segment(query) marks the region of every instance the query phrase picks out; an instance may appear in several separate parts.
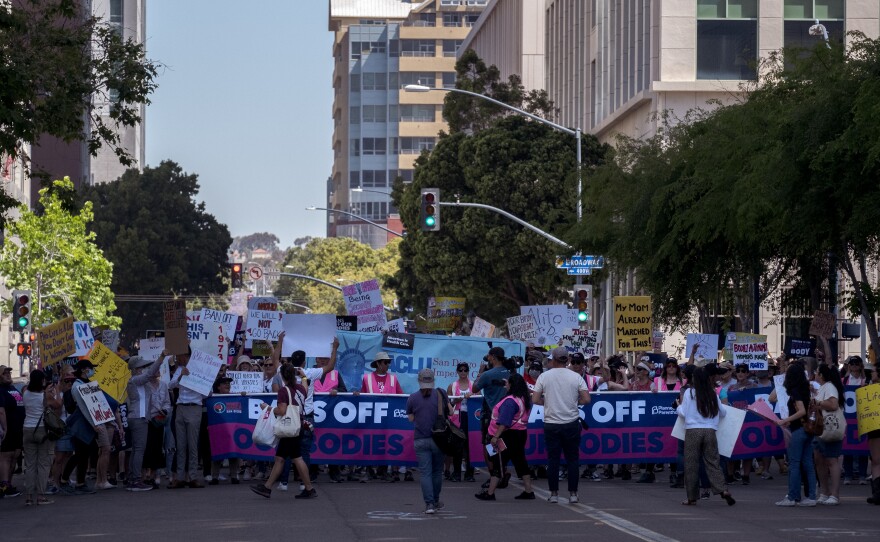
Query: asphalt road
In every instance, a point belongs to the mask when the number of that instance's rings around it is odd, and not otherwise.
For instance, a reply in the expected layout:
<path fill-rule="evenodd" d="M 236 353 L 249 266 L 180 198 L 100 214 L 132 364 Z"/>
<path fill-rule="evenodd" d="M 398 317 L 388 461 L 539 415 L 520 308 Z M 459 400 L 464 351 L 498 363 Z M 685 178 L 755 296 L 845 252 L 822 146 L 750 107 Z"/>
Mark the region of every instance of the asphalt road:
<path fill-rule="evenodd" d="M 445 483 L 441 499 L 447 504 L 436 516 L 425 516 L 418 482 L 330 484 L 324 473 L 316 486 L 320 497 L 307 501 L 294 500 L 294 483 L 286 493 L 275 490 L 269 501 L 252 493 L 246 483 L 234 487 L 227 482 L 203 489 L 157 490 L 139 494 L 116 489 L 85 496 L 54 496 L 54 505 L 25 507 L 23 497 L 0 499 L 0 537 L 4 541 L 79 539 L 133 542 L 142 540 L 231 541 L 261 541 L 282 539 L 351 541 L 457 540 L 582 540 L 586 537 L 603 541 L 657 540 L 747 542 L 864 538 L 880 538 L 880 508 L 865 504 L 868 486 L 842 486 L 842 503 L 839 507 L 779 508 L 772 504 L 785 494 L 784 476 L 771 481 L 754 480 L 751 485 L 730 487 L 738 503 L 730 508 L 718 497 L 700 501 L 697 507 L 683 507 L 684 490 L 669 488 L 661 472 L 656 484 L 637 484 L 633 481 L 581 482 L 579 505 L 547 503 L 546 479 L 536 483 L 537 501 L 513 501 L 520 490 L 515 480 L 507 490 L 498 490 L 498 502 L 479 502 L 473 497 L 480 483 Z"/>

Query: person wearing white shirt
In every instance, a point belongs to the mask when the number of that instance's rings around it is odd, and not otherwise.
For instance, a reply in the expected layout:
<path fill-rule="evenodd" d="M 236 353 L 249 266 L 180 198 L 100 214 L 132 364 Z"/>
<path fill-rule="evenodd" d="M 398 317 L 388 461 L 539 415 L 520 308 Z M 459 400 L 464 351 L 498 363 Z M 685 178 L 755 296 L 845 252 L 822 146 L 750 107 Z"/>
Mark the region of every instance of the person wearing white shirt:
<path fill-rule="evenodd" d="M 175 355 L 177 368 L 169 383 L 168 388 L 179 390 L 175 416 L 175 437 L 177 448 L 177 463 L 176 478 L 168 488 L 177 489 L 185 487 L 198 488 L 205 488 L 204 483 L 198 479 L 198 447 L 203 401 L 207 397 L 180 384 L 181 378 L 190 374 L 187 368 L 191 353 L 189 346 L 186 354 Z"/>

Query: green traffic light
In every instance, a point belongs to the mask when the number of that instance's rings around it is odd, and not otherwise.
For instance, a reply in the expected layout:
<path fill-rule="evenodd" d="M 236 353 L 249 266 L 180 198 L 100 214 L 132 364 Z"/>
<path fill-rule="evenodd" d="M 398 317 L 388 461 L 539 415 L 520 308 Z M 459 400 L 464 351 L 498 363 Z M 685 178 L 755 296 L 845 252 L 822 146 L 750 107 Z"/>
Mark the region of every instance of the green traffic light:
<path fill-rule="evenodd" d="M 426 226 L 430 227 L 434 227 L 436 223 L 436 220 L 434 216 L 429 216 L 425 218 L 425 222 Z"/>
<path fill-rule="evenodd" d="M 29 320 L 25 317 L 20 317 L 18 320 L 18 326 L 21 328 L 25 328 L 29 325 Z"/>
<path fill-rule="evenodd" d="M 585 312 L 579 312 L 578 315 L 578 321 L 581 322 L 586 322 L 588 318 L 587 313 Z"/>

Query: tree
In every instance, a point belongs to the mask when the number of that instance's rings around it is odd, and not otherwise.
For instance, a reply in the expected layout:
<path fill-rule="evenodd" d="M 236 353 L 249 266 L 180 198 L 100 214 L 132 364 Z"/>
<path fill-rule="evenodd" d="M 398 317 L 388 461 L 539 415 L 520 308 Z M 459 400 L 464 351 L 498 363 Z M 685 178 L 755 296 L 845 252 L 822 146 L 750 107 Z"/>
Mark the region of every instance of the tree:
<path fill-rule="evenodd" d="M 451 134 L 442 133 L 434 150 L 417 158 L 413 184 L 397 184 L 392 195 L 408 233 L 400 246 L 400 269 L 393 282 L 402 306 L 411 306 L 424 313 L 429 296 L 463 296 L 479 316 L 503 324 L 503 318 L 519 314 L 519 306 L 561 302 L 574 281 L 554 267 L 555 258 L 566 250 L 501 216 L 483 209 L 442 207 L 440 232 L 421 232 L 419 225 L 420 189 L 433 186 L 441 189 L 441 201 L 459 200 L 496 206 L 556 236 L 567 233 L 576 221 L 576 138 L 495 106 L 484 106 L 481 100 L 449 93 L 443 113 L 450 126 Z M 457 63 L 458 87 L 483 93 L 519 108 L 530 108 L 531 99 L 514 76 L 507 84 L 500 82 L 495 67 L 486 68 L 471 50 Z M 601 162 L 608 149 L 588 134 L 583 138 L 584 176 L 589 175 L 590 167 Z M 537 110 L 545 113 L 553 108 L 546 103 Z"/>
<path fill-rule="evenodd" d="M 115 308 L 114 297 L 110 287 L 113 267 L 96 244 L 94 232 L 87 231 L 87 226 L 94 218 L 91 203 L 86 202 L 80 212 L 71 212 L 63 207 L 58 191 L 72 192 L 75 188 L 69 178 L 54 182 L 56 192 L 43 188 L 40 192 L 44 213 L 40 216 L 22 207 L 21 218 L 9 224 L 9 231 L 0 254 L 0 273 L 10 288 L 32 290 L 36 301 L 38 288 L 40 302 L 34 302 L 34 325 L 44 325 L 69 316 L 99 325 L 117 328 L 121 320 L 113 314 Z"/>
<path fill-rule="evenodd" d="M 117 294 L 134 295 L 170 295 L 207 296 L 227 293 L 229 270 L 227 258 L 231 240 L 227 227 L 206 211 L 204 203 L 195 203 L 199 188 L 198 175 L 185 173 L 180 166 L 172 161 L 163 161 L 157 168 L 146 167 L 142 173 L 130 169 L 117 181 L 84 188 L 80 196 L 82 201 L 93 202 L 95 217 L 92 227 L 97 243 L 115 265 L 113 288 Z M 128 338 L 138 337 L 146 329 L 162 327 L 161 307 L 158 303 L 142 302 L 127 302 L 120 305 L 119 313 L 123 320 L 123 331 Z"/>
<path fill-rule="evenodd" d="M 383 301 L 386 306 L 393 306 L 396 301 L 393 289 L 388 286 L 389 279 L 397 270 L 399 255 L 399 241 L 393 240 L 384 247 L 378 250 L 350 238 L 315 238 L 303 246 L 289 249 L 283 264 L 292 268 L 284 270 L 317 278 L 342 286 L 356 282 L 378 279 L 383 295 Z M 340 292 L 325 285 L 303 279 L 281 277 L 273 291 L 280 301 L 287 300 L 306 305 L 315 313 L 346 314 L 345 305 Z"/>
<path fill-rule="evenodd" d="M 49 134 L 67 142 L 78 140 L 87 142 L 89 151 L 94 156 L 103 145 L 111 146 L 122 164 L 133 165 L 133 158 L 122 148 L 117 126 L 133 126 L 140 122 L 139 106 L 149 103 L 149 96 L 155 88 L 158 65 L 145 57 L 145 47 L 130 40 L 123 40 L 119 32 L 104 21 L 84 14 L 81 0 L 17 0 L 13 6 L 0 6 L 0 141 L 0 156 L 20 157 L 22 150 L 21 142 L 37 142 L 42 134 Z M 0 189 L 0 217 L 16 203 Z M 95 106 L 111 102 L 108 123 Z M 91 125 L 84 131 L 84 115 Z"/>
<path fill-rule="evenodd" d="M 278 250 L 279 238 L 274 234 L 267 232 L 262 232 L 234 238 L 232 244 L 231 249 L 249 253 L 258 248 L 266 250 L 271 253 Z"/>

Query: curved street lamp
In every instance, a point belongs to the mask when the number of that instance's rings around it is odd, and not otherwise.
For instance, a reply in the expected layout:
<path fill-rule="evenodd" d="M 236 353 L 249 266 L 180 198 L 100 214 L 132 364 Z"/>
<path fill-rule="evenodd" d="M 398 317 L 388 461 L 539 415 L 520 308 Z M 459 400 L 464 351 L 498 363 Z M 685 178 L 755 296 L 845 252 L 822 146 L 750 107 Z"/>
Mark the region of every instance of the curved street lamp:
<path fill-rule="evenodd" d="M 312 206 L 308 206 L 305 210 L 316 210 L 342 214 L 349 216 L 377 227 L 399 237 L 404 237 L 405 233 L 398 232 L 390 229 L 382 225 L 360 216 L 346 211 Z"/>

